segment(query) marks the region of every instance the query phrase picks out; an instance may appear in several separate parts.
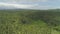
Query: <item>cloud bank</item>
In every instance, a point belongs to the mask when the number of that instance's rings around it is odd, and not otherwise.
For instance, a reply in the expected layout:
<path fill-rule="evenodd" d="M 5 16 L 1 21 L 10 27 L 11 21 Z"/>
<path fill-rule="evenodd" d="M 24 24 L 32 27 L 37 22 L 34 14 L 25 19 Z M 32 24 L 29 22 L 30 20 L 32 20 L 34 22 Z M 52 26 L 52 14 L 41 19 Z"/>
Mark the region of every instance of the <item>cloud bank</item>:
<path fill-rule="evenodd" d="M 33 4 L 16 4 L 8 3 L 4 3 L 0 2 L 0 7 L 11 8 L 15 8 L 26 9 L 44 9 L 42 8 L 47 9 L 49 7 L 47 6 L 43 6 L 35 4 L 31 5 Z"/>
<path fill-rule="evenodd" d="M 2 3 L 1 1 L 0 6 L 6 6 L 10 7 L 21 8 L 29 8 L 34 6 L 32 5 L 28 5 L 24 4 L 26 5 L 22 4 L 16 4 L 4 3 Z"/>
<path fill-rule="evenodd" d="M 58 7 L 57 5 L 59 4 L 55 2 L 57 1 L 55 0 L 0 0 L 0 8 L 9 8 L 7 9 L 12 8 L 10 9 L 14 8 L 12 9 L 17 8 L 18 8 L 21 9 L 19 8 L 26 9 L 49 9 L 60 8 L 60 4 Z M 58 3 L 59 0 L 57 0 Z M 54 2 L 53 3 L 53 1 L 54 1 Z"/>

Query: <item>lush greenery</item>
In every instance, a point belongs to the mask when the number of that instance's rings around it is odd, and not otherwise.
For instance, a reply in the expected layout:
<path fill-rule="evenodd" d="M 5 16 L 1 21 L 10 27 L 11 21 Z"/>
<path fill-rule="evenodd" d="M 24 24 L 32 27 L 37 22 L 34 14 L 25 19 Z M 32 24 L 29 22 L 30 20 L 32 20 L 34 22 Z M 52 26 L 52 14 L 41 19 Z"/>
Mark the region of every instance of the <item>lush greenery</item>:
<path fill-rule="evenodd" d="M 0 34 L 60 34 L 60 10 L 56 9 L 58 10 L 0 10 Z"/>

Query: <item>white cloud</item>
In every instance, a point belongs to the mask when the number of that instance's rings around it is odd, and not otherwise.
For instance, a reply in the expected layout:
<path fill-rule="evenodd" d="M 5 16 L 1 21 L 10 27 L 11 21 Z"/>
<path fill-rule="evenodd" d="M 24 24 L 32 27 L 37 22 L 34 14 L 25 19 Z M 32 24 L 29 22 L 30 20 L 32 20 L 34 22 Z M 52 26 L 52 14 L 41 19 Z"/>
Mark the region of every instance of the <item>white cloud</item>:
<path fill-rule="evenodd" d="M 3 2 L 0 2 L 0 8 L 2 6 L 11 8 L 9 7 L 11 7 L 15 8 L 13 7 L 18 8 L 23 8 L 27 9 L 25 8 L 32 9 L 38 9 L 42 8 L 39 4 L 39 2 L 47 2 L 49 0 L 2 0 L 4 1 L 0 0 L 1 1 Z M 31 1 L 31 5 L 30 3 Z M 38 3 L 35 3 L 36 2 Z M 24 3 L 25 3 L 25 4 L 24 5 Z M 35 4 L 32 4 L 33 3 Z M 44 5 L 44 7 L 45 7 L 45 6 Z"/>
<path fill-rule="evenodd" d="M 35 5 L 28 5 L 24 4 L 26 5 L 22 4 L 15 4 L 5 3 L 1 3 L 0 1 L 0 6 L 12 7 L 19 8 L 30 8 L 34 6 Z"/>
<path fill-rule="evenodd" d="M 8 3 L 0 2 L 0 7 L 11 8 L 17 8 L 28 9 L 49 9 L 60 8 L 60 7 L 55 7 L 47 5 L 46 6 L 35 4 L 18 4 Z"/>
<path fill-rule="evenodd" d="M 50 6 L 45 6 L 36 4 L 32 5 L 33 4 L 18 4 L 6 3 L 0 2 L 0 7 L 3 6 L 1 7 L 10 8 L 16 8 L 27 9 L 46 9 L 55 8 Z"/>

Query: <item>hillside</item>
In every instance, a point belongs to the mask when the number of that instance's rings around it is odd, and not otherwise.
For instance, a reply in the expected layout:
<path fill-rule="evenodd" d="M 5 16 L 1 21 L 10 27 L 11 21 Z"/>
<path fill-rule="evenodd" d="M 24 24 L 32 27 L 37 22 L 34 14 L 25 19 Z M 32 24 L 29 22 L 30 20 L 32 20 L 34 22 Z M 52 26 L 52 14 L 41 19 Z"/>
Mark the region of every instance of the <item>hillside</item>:
<path fill-rule="evenodd" d="M 60 34 L 60 10 L 0 10 L 0 34 Z"/>

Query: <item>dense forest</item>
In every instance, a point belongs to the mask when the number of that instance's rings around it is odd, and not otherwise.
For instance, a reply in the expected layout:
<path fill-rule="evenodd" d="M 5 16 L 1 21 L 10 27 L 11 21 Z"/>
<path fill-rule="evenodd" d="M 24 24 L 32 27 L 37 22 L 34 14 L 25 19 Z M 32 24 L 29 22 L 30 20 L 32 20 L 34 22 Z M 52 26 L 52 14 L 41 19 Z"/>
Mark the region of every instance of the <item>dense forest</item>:
<path fill-rule="evenodd" d="M 26 10 L 22 9 L 20 10 L 0 10 L 0 34 L 60 34 L 60 9 L 46 10 Z"/>

